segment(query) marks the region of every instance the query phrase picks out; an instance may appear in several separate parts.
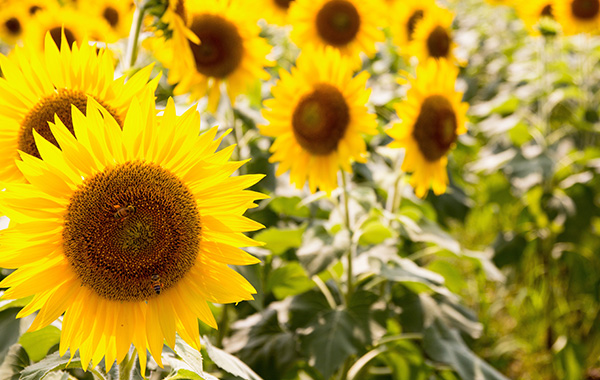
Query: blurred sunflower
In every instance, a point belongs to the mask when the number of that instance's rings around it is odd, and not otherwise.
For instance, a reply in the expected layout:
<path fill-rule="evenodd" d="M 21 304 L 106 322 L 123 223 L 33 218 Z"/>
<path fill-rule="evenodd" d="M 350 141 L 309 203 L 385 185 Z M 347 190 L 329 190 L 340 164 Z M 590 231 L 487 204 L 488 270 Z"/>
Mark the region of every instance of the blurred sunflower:
<path fill-rule="evenodd" d="M 8 6 L 3 6 L 2 12 L 0 14 L 0 41 L 1 41 L 10 45 L 14 45 L 19 40 L 23 34 L 27 19 L 30 17 L 25 8 L 16 4 Z"/>
<path fill-rule="evenodd" d="M 221 95 L 221 84 L 225 85 L 227 94 L 233 105 L 237 96 L 243 93 L 259 79 L 268 80 L 269 74 L 262 68 L 273 64 L 266 57 L 271 48 L 263 38 L 259 37 L 260 31 L 255 19 L 247 16 L 255 14 L 252 2 L 241 0 L 213 0 L 185 3 L 179 0 L 176 13 L 185 25 L 185 30 L 174 29 L 170 39 L 160 38 L 154 39 L 154 52 L 158 48 L 166 53 L 158 54 L 157 57 L 169 71 L 168 76 L 169 83 L 176 84 L 175 94 L 190 94 L 190 99 L 195 100 L 208 95 L 208 108 L 212 111 L 216 111 Z M 191 31 L 191 37 L 187 31 Z"/>
<path fill-rule="evenodd" d="M 424 62 L 429 58 L 434 58 L 438 59 L 443 58 L 455 62 L 458 60 L 454 57 L 453 51 L 456 45 L 453 41 L 451 27 L 454 15 L 451 11 L 440 7 L 436 7 L 429 10 L 427 14 L 418 24 L 415 28 L 412 40 L 407 47 L 407 53 L 412 56 L 416 56 L 420 62 Z"/>
<path fill-rule="evenodd" d="M 64 6 L 52 5 L 48 3 L 45 8 L 36 12 L 26 25 L 23 40 L 27 41 L 27 45 L 42 51 L 44 47 L 46 35 L 48 31 L 60 49 L 61 39 L 61 28 L 64 28 L 64 33 L 69 46 L 72 46 L 74 42 L 80 44 L 85 40 L 93 40 L 104 41 L 105 36 L 110 34 L 106 23 L 101 19 L 84 14 L 70 6 Z"/>
<path fill-rule="evenodd" d="M 302 49 L 306 46 L 312 46 L 318 48 L 330 46 L 339 50 L 343 56 L 353 59 L 355 63 L 360 63 L 360 53 L 364 52 L 369 58 L 376 53 L 376 43 L 385 40 L 384 32 L 379 28 L 381 11 L 377 6 L 381 2 L 371 1 L 347 0 L 295 0 L 290 7 L 289 21 L 293 28 L 290 35 L 291 39 Z"/>
<path fill-rule="evenodd" d="M 215 152 L 223 138 L 215 139 L 217 127 L 199 136 L 200 115 L 193 109 L 178 118 L 173 101 L 169 100 L 163 116 L 156 116 L 153 92 L 147 91 L 140 99 L 132 101 L 122 127 L 110 112 L 89 96 L 85 115 L 76 107 L 72 106 L 74 135 L 58 118 L 50 127 L 61 149 L 34 132 L 34 137 L 43 161 L 24 153 L 18 165 L 29 184 L 9 184 L 0 196 L 0 204 L 8 216 L 17 223 L 3 232 L 0 239 L 3 248 L 0 267 L 17 269 L 0 283 L 6 290 L 2 298 L 34 297 L 16 317 L 23 317 L 39 311 L 29 331 L 42 329 L 64 313 L 59 351 L 62 356 L 70 349 L 71 358 L 78 349 L 83 368 L 94 367 L 104 358 L 108 370 L 116 360 L 121 363 L 133 343 L 139 356 L 142 375 L 145 371 L 147 347 L 160 366 L 163 341 L 174 348 L 176 332 L 194 348 L 200 349 L 198 318 L 213 328 L 218 327 L 207 303 L 229 303 L 253 299 L 254 288 L 227 264 L 244 265 L 258 263 L 257 259 L 237 247 L 259 244 L 242 233 L 264 227 L 242 215 L 265 196 L 245 189 L 261 179 L 262 175 L 231 176 L 244 162 L 229 162 L 234 146 Z"/>
<path fill-rule="evenodd" d="M 132 99 L 147 89 L 154 91 L 157 84 L 157 79 L 147 84 L 152 66 L 145 67 L 124 83 L 125 77 L 114 80 L 114 69 L 111 55 L 103 49 L 96 51 L 96 48 L 85 43 L 78 49 L 76 42 L 71 50 L 63 33 L 60 51 L 55 44 L 51 32 L 46 32 L 45 53 L 39 53 L 36 48 L 16 47 L 9 58 L 0 54 L 0 66 L 5 78 L 0 78 L 0 122 L 0 181 L 24 181 L 14 161 L 19 157 L 18 150 L 40 158 L 33 134 L 34 130 L 53 144 L 57 144 L 48 126 L 48 121 L 54 121 L 55 113 L 73 133 L 71 118 L 71 105 L 75 106 L 82 112 L 86 110 L 87 96 L 91 96 L 106 108 L 121 125 L 124 120 L 126 112 Z"/>
<path fill-rule="evenodd" d="M 533 34 L 540 34 L 537 26 L 542 18 L 549 18 L 554 19 L 553 4 L 553 0 L 531 0 L 527 2 L 518 3 L 515 7 L 519 16 L 524 23 L 528 31 Z"/>
<path fill-rule="evenodd" d="M 390 29 L 393 37 L 394 44 L 398 46 L 400 50 L 404 49 L 413 39 L 416 27 L 426 14 L 438 7 L 435 4 L 434 0 L 395 0 L 392 5 L 389 14 L 391 21 Z"/>
<path fill-rule="evenodd" d="M 466 132 L 465 120 L 468 103 L 461 103 L 462 93 L 455 91 L 455 84 L 459 69 L 444 59 L 430 59 L 417 67 L 416 77 L 410 80 L 410 88 L 407 93 L 406 100 L 395 106 L 400 121 L 387 130 L 387 134 L 395 140 L 388 145 L 394 148 L 405 148 L 405 155 L 402 170 L 413 173 L 410 181 L 415 190 L 417 196 L 424 197 L 431 186 L 435 194 L 441 194 L 445 191 L 448 180 L 446 170 L 448 153 L 455 143 L 458 135 Z"/>
<path fill-rule="evenodd" d="M 113 0 L 89 0 L 80 5 L 81 11 L 91 15 L 97 20 L 102 19 L 110 26 L 107 28 L 111 33 L 102 39 L 103 42 L 114 42 L 124 37 L 128 36 L 131 25 L 134 7 L 133 1 Z"/>
<path fill-rule="evenodd" d="M 600 0 L 554 0 L 552 6 L 553 13 L 556 19 L 561 24 L 565 34 L 572 35 L 582 33 L 596 33 L 600 28 Z"/>
<path fill-rule="evenodd" d="M 259 127 L 262 134 L 276 138 L 270 149 L 273 154 L 270 158 L 270 162 L 280 162 L 276 174 L 280 175 L 289 170 L 291 182 L 299 188 L 303 187 L 308 178 L 309 191 L 315 192 L 318 188 L 329 193 L 337 187 L 337 173 L 340 168 L 345 171 L 352 172 L 351 161 L 366 162 L 366 145 L 361 134 L 377 134 L 375 116 L 368 112 L 366 105 L 371 91 L 366 88 L 368 72 L 363 72 L 353 77 L 352 63 L 343 57 L 337 49 L 327 47 L 316 50 L 303 50 L 297 61 L 297 66 L 291 69 L 291 73 L 281 70 L 280 79 L 272 90 L 274 98 L 265 101 L 266 112 L 262 113 L 269 124 Z"/>
<path fill-rule="evenodd" d="M 289 11 L 290 7 L 294 0 L 263 0 L 263 7 L 260 8 L 261 15 L 268 23 L 282 26 L 289 24 L 288 19 Z"/>

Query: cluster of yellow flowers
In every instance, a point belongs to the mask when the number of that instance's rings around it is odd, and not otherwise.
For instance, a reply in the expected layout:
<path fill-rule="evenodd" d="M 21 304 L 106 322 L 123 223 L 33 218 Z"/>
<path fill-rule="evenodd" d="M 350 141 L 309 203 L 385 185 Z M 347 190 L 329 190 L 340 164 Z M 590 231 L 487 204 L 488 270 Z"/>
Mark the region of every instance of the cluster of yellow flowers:
<path fill-rule="evenodd" d="M 0 283 L 5 289 L 4 298 L 34 297 L 18 316 L 38 313 L 31 329 L 43 328 L 64 313 L 60 353 L 79 351 L 82 363 L 96 365 L 104 356 L 109 364 L 122 359 L 134 343 L 144 372 L 147 347 L 159 365 L 163 340 L 173 347 L 176 331 L 195 348 L 200 348 L 197 318 L 216 328 L 216 323 L 207 303 L 229 303 L 252 299 L 253 287 L 228 265 L 249 265 L 258 261 L 239 248 L 260 244 L 242 234 L 263 227 L 242 215 L 265 195 L 247 190 L 264 176 L 260 174 L 231 177 L 244 163 L 230 160 L 233 146 L 216 151 L 222 139 L 215 127 L 200 135 L 200 116 L 194 107 L 178 117 L 172 98 L 164 110 L 156 110 L 155 93 L 160 77 L 150 80 L 152 65 L 140 69 L 134 76 L 116 78 L 112 51 L 89 45 L 90 40 L 112 43 L 127 36 L 136 10 L 132 2 L 113 0 L 51 2 L 30 0 L 1 1 L 0 37 L 8 54 L 0 56 L 0 188 L 0 212 L 10 218 L 11 226 L 0 235 L 0 267 L 18 269 Z M 273 138 L 271 161 L 278 163 L 277 175 L 289 171 L 292 184 L 330 192 L 338 187 L 338 171 L 352 172 L 351 163 L 367 161 L 367 147 L 363 136 L 378 134 L 377 117 L 369 111 L 368 71 L 361 69 L 363 56 L 374 57 L 388 32 L 399 54 L 418 62 L 404 100 L 396 105 L 397 119 L 385 131 L 393 140 L 389 146 L 406 150 L 402 168 L 410 173 L 416 195 L 424 197 L 430 188 L 438 195 L 447 190 L 447 156 L 465 127 L 467 107 L 455 85 L 461 61 L 454 56 L 453 13 L 430 0 L 179 0 L 162 3 L 164 10 L 156 19 L 139 22 L 148 30 L 142 45 L 168 70 L 167 79 L 177 95 L 186 95 L 191 102 L 206 97 L 209 111 L 215 111 L 224 99 L 232 105 L 258 80 L 269 80 L 271 46 L 260 34 L 259 17 L 278 25 L 291 25 L 289 37 L 302 51 L 290 71 L 281 68 L 262 115 L 267 122 L 259 127 L 262 134 Z M 565 22 L 565 29 L 574 32 L 596 30 L 600 19 L 599 0 L 534 1 L 538 15 L 554 15 Z M 145 0 L 137 6 L 142 9 L 162 2 Z"/>

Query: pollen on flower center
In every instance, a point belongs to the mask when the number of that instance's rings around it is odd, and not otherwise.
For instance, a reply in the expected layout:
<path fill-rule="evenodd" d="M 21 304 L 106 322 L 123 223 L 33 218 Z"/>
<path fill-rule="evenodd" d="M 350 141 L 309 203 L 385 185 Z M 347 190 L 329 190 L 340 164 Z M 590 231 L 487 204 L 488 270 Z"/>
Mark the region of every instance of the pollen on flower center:
<path fill-rule="evenodd" d="M 17 18 L 13 17 L 12 17 L 5 21 L 5 26 L 8 31 L 11 35 L 15 35 L 15 36 L 20 34 L 22 30 L 22 27 L 20 22 Z"/>
<path fill-rule="evenodd" d="M 41 158 L 34 139 L 33 134 L 34 129 L 44 138 L 57 146 L 59 146 L 49 127 L 47 122 L 54 122 L 54 115 L 56 114 L 69 130 L 74 135 L 71 112 L 71 105 L 76 106 L 81 112 L 85 113 L 87 104 L 87 95 L 81 91 L 66 89 L 59 89 L 52 95 L 42 99 L 30 110 L 21 123 L 21 127 L 18 140 L 18 148 L 23 151 L 29 154 Z M 122 124 L 116 112 L 101 102 L 100 102 L 116 120 L 120 124 Z"/>
<path fill-rule="evenodd" d="M 419 9 L 414 12 L 410 17 L 406 25 L 407 31 L 408 40 L 410 41 L 413 39 L 413 35 L 417 24 L 424 16 L 424 14 L 423 10 Z"/>
<path fill-rule="evenodd" d="M 592 19 L 596 17 L 600 11 L 600 0 L 573 0 L 571 3 L 571 10 L 573 14 L 576 18 L 585 20 Z"/>
<path fill-rule="evenodd" d="M 437 58 L 445 57 L 449 54 L 451 41 L 448 33 L 443 27 L 438 25 L 429 35 L 426 42 L 428 50 L 430 56 Z"/>
<path fill-rule="evenodd" d="M 119 12 L 115 9 L 109 6 L 104 9 L 103 14 L 103 18 L 108 22 L 111 27 L 115 27 L 119 22 Z"/>
<path fill-rule="evenodd" d="M 419 115 L 415 123 L 413 131 L 413 136 L 418 143 L 419 149 L 425 158 L 431 162 L 439 160 L 450 148 L 457 138 L 456 130 L 457 126 L 456 114 L 451 104 L 447 98 L 441 95 L 431 95 L 423 101 Z"/>
<path fill-rule="evenodd" d="M 275 4 L 279 7 L 286 10 L 289 9 L 290 6 L 293 0 L 274 0 Z"/>
<path fill-rule="evenodd" d="M 55 43 L 59 50 L 61 49 L 61 42 L 62 44 L 61 35 L 61 27 L 54 27 L 48 31 L 50 34 Z M 73 47 L 73 43 L 77 41 L 75 35 L 72 31 L 65 27 L 64 30 L 65 37 L 68 44 L 71 48 Z"/>
<path fill-rule="evenodd" d="M 333 0 L 326 3 L 319 11 L 316 18 L 316 23 L 317 31 L 321 38 L 330 45 L 339 46 L 345 45 L 353 40 L 359 31 L 361 21 L 359 13 L 353 4 L 346 0 Z"/>
<path fill-rule="evenodd" d="M 217 15 L 204 14 L 194 18 L 190 30 L 197 35 L 200 40 L 200 44 L 198 45 L 190 41 L 189 43 L 194 57 L 197 71 L 204 75 L 220 78 L 224 78 L 230 74 L 238 67 L 242 60 L 243 52 L 243 41 L 235 25 L 222 17 Z"/>
<path fill-rule="evenodd" d="M 201 235 L 201 220 L 194 196 L 182 180 L 167 170 L 155 164 L 135 161 L 108 168 L 86 180 L 72 196 L 65 215 L 63 235 L 65 256 L 83 284 L 104 298 L 119 301 L 142 301 L 156 296 L 155 284 L 159 282 L 162 290 L 168 289 L 178 282 L 193 265 L 198 254 Z"/>
<path fill-rule="evenodd" d="M 349 108 L 341 92 L 335 87 L 329 84 L 322 83 L 316 86 L 314 91 L 301 98 L 293 113 L 292 120 L 292 125 L 295 137 L 300 146 L 312 154 L 317 155 L 326 155 L 337 149 L 338 143 L 344 135 L 350 120 Z"/>

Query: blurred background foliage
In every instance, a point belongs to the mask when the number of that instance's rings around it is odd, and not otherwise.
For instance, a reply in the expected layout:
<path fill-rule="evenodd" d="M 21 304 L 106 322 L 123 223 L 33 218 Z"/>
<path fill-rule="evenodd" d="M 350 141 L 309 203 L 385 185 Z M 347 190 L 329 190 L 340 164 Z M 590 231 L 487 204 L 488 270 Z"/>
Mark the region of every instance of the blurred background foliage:
<path fill-rule="evenodd" d="M 269 140 L 258 133 L 256 125 L 262 122 L 258 108 L 275 81 L 278 67 L 289 68 L 297 49 L 286 43 L 281 29 L 263 25 L 263 33 L 277 48 L 274 53 L 278 66 L 270 70 L 274 78 L 228 114 L 225 127 L 237 125 L 227 144 L 239 140 L 238 158 L 252 158 L 242 171 L 268 174 L 255 188 L 272 196 L 247 214 L 267 227 L 252 236 L 266 245 L 249 251 L 261 259 L 262 264 L 238 269 L 258 290 L 255 301 L 212 307 L 219 324 L 218 332 L 201 325 L 205 347 L 203 360 L 180 342 L 173 352 L 165 347 L 166 370 L 153 366 L 152 379 L 204 378 L 287 379 L 600 379 L 600 235 L 600 157 L 599 72 L 600 45 L 597 37 L 554 35 L 551 23 L 543 36 L 530 36 L 513 8 L 467 0 L 449 4 L 456 14 L 454 28 L 460 56 L 467 61 L 457 82 L 469 105 L 469 132 L 461 136 L 449 159 L 450 187 L 445 195 L 417 199 L 400 168 L 403 151 L 386 148 L 389 138 L 382 132 L 395 117 L 393 105 L 402 100 L 405 90 L 395 82 L 396 72 L 413 68 L 396 54 L 389 41 L 364 67 L 370 72 L 371 101 L 377 114 L 381 133 L 368 141 L 370 158 L 366 164 L 355 164 L 349 183 L 349 230 L 346 226 L 342 189 L 328 197 L 292 189 L 286 176 L 276 178 L 268 157 Z M 0 302 L 0 355 L 6 358 L 0 369 L 1 379 L 119 377 L 114 372 L 87 374 L 79 370 L 65 370 L 66 361 L 56 356 L 61 321 L 37 332 L 22 332 L 28 321 L 14 319 L 24 300 Z M 350 285 L 344 269 L 348 248 L 354 253 L 353 279 Z M 163 79 L 158 96 L 163 102 L 173 92 Z M 224 122 L 206 114 L 204 126 Z"/>

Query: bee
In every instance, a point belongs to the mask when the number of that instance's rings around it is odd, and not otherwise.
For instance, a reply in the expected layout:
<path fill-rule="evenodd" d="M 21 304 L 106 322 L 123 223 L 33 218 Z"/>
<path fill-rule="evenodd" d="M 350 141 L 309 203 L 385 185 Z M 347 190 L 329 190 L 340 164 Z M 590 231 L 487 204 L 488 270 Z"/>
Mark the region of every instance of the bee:
<path fill-rule="evenodd" d="M 136 210 L 135 206 L 131 205 L 125 206 L 127 207 L 123 207 L 120 205 L 114 205 L 113 207 L 118 210 L 112 215 L 116 219 L 121 219 L 118 221 L 122 221 L 124 220 L 129 216 L 135 213 L 137 211 Z"/>
<path fill-rule="evenodd" d="M 161 283 L 158 275 L 157 274 L 153 274 L 151 277 L 152 282 L 152 286 L 154 290 L 157 295 L 161 293 L 163 284 Z"/>

